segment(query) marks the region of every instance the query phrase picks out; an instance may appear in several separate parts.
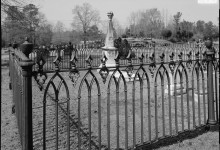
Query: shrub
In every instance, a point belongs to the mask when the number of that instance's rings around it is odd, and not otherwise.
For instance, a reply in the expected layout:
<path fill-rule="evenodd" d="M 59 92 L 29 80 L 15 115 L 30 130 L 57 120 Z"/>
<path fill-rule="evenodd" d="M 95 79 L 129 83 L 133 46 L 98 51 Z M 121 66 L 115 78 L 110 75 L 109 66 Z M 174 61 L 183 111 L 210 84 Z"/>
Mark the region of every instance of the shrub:
<path fill-rule="evenodd" d="M 194 34 L 192 38 L 194 41 L 198 41 L 200 39 L 204 39 L 204 35 L 201 33 L 196 33 L 198 34 Z"/>
<path fill-rule="evenodd" d="M 127 38 L 127 35 L 126 34 L 122 34 L 122 38 Z"/>
<path fill-rule="evenodd" d="M 171 37 L 172 33 L 172 31 L 170 30 L 164 29 L 166 30 L 162 30 L 161 33 L 161 34 L 164 38 L 168 38 Z"/>
<path fill-rule="evenodd" d="M 173 43 L 175 43 L 180 41 L 175 37 L 173 37 L 168 40 Z"/>

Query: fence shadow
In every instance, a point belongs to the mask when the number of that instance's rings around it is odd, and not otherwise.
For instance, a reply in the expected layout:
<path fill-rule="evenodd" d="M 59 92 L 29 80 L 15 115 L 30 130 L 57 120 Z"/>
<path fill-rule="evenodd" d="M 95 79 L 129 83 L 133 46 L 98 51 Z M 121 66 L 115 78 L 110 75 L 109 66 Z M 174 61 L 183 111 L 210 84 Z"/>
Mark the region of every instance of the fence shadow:
<path fill-rule="evenodd" d="M 210 127 L 205 125 L 203 126 L 195 128 L 197 129 L 185 131 L 177 135 L 166 137 L 162 139 L 156 140 L 158 141 L 153 141 L 150 143 L 144 143 L 144 145 L 137 146 L 136 149 L 137 150 L 151 150 L 166 146 L 173 145 L 171 144 L 176 144 L 183 141 L 188 139 L 192 139 L 198 137 L 198 136 L 208 132 L 209 130 L 210 132 Z M 212 131 L 219 131 L 219 125 L 216 125 Z"/>

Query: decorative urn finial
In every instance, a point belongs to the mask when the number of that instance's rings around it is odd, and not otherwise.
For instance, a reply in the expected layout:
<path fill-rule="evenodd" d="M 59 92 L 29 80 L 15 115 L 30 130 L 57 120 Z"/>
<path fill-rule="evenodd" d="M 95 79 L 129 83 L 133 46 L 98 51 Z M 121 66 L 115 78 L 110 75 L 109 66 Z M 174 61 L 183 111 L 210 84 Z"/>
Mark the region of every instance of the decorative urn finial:
<path fill-rule="evenodd" d="M 20 50 L 28 57 L 31 52 L 32 52 L 33 48 L 33 44 L 28 42 L 28 38 L 26 36 L 25 41 L 20 47 Z"/>

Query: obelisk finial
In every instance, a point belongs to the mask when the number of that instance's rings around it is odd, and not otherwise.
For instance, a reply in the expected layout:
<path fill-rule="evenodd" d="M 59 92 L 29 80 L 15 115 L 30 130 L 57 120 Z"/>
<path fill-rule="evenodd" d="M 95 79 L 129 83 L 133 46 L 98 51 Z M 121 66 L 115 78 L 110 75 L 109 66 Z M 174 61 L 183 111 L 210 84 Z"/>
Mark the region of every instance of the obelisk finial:
<path fill-rule="evenodd" d="M 107 15 L 110 21 L 111 19 L 112 21 L 113 16 L 114 16 L 113 12 L 108 12 Z"/>
<path fill-rule="evenodd" d="M 114 15 L 113 12 L 108 12 L 107 15 L 109 19 L 109 21 L 107 31 L 105 42 L 105 46 L 101 48 L 104 50 L 116 50 L 116 48 L 114 46 L 114 38 L 115 40 L 114 34 L 114 30 L 113 26 L 112 19 Z"/>

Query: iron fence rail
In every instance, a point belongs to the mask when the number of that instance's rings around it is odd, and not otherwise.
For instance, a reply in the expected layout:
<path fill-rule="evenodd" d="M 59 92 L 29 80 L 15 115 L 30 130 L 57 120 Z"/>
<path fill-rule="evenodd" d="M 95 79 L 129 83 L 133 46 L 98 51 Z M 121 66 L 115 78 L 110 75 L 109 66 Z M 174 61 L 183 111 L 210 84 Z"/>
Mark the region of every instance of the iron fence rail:
<path fill-rule="evenodd" d="M 208 105 L 207 96 L 205 96 L 205 82 L 207 79 L 204 75 L 202 65 L 200 64 L 201 60 L 197 59 L 198 60 L 193 60 L 191 68 L 193 71 L 190 73 L 195 75 L 188 78 L 189 73 L 184 74 L 184 70 L 179 76 L 179 83 L 181 88 L 184 84 L 185 89 L 180 89 L 179 98 L 176 94 L 171 98 L 170 90 L 168 90 L 168 94 L 165 94 L 165 83 L 170 88 L 171 84 L 169 81 L 170 76 L 167 64 L 164 70 L 168 74 L 159 73 L 160 68 L 165 64 L 157 64 L 157 68 L 154 73 L 153 81 L 149 81 L 152 79 L 149 68 L 149 64 L 141 66 L 137 69 L 135 73 L 139 81 L 133 80 L 134 81 L 129 83 L 125 81 L 125 78 L 120 67 L 114 71 L 103 87 L 101 76 L 92 68 L 88 69 L 80 79 L 78 79 L 78 86 L 73 87 L 77 92 L 73 93 L 79 96 L 73 96 L 72 101 L 70 99 L 70 109 L 75 110 L 74 113 L 78 123 L 78 149 L 95 149 L 91 143 L 95 142 L 99 149 L 103 147 L 116 149 L 121 148 L 130 149 L 134 148 L 138 145 L 143 145 L 143 143 L 151 142 L 169 136 L 177 135 L 182 132 L 206 125 L 208 116 L 207 113 Z M 85 137 L 82 134 L 82 128 L 87 128 L 88 138 L 87 136 L 88 146 L 83 145 Z M 218 115 L 218 95 L 215 99 L 215 107 L 216 119 L 219 120 Z M 94 107 L 94 102 L 95 101 L 98 119 L 93 115 Z M 182 65 L 186 67 L 186 62 L 175 62 L 178 66 Z M 177 91 L 177 82 L 173 81 L 174 91 Z M 54 76 L 59 76 L 60 79 L 59 71 L 52 76 L 54 81 Z M 140 116 L 137 118 L 137 110 L 140 110 Z M 131 114 L 128 113 L 128 106 L 132 110 Z M 107 134 L 102 135 L 105 129 L 107 127 Z M 62 78 L 61 82 L 66 82 L 69 80 Z M 56 86 L 60 85 L 60 82 L 53 82 Z M 123 100 L 124 108 L 119 105 Z M 121 77 L 115 75 L 116 72 L 120 73 Z M 124 123 L 121 124 L 121 119 L 125 118 Z M 56 96 L 59 92 L 63 93 L 66 89 L 66 87 L 64 91 L 57 91 Z M 174 75 L 179 73 L 176 68 Z M 143 81 L 147 81 L 147 82 L 144 88 Z M 215 83 L 218 83 L 218 78 L 215 78 Z M 196 91 L 198 96 L 198 98 L 194 97 Z M 121 128 L 125 128 L 124 132 L 120 131 Z M 68 89 L 69 89 L 73 85 L 69 84 Z M 119 113 L 124 109 L 124 114 Z M 71 147 L 72 146 L 68 144 L 66 148 Z M 218 74 L 216 66 L 215 73 Z M 148 104 L 143 104 L 145 100 Z M 131 123 L 133 127 L 128 127 Z M 94 129 L 95 125 L 99 129 Z M 126 135 L 122 139 L 121 135 Z M 142 75 L 139 71 L 142 69 Z M 157 73 L 159 78 L 155 77 Z M 163 81 L 166 76 L 167 80 Z M 116 88 L 112 89 L 111 85 Z M 107 122 L 103 123 L 106 118 Z M 138 86 L 134 85 L 138 82 Z M 48 89 L 49 82 L 46 87 Z M 202 91 L 199 87 L 203 87 Z M 139 98 L 135 96 L 139 94 Z M 141 132 L 137 132 L 137 130 L 141 130 Z M 185 78 L 180 78 L 185 75 Z M 73 102 L 75 98 L 77 101 Z M 138 121 L 140 124 L 136 125 Z M 147 127 L 148 130 L 144 132 Z M 129 91 L 131 94 L 128 96 Z M 129 114 L 131 118 L 129 120 Z"/>
<path fill-rule="evenodd" d="M 100 65 L 100 60 L 103 54 L 103 50 L 101 48 L 97 48 L 93 47 L 92 48 L 88 48 L 88 46 L 82 46 L 73 46 L 73 48 L 67 47 L 58 46 L 55 51 L 55 48 L 51 49 L 50 48 L 42 47 L 38 49 L 34 49 L 32 53 L 30 55 L 30 59 L 31 59 L 36 63 L 33 67 L 34 70 L 37 70 L 37 66 L 36 62 L 38 61 L 38 57 L 42 57 L 40 55 L 44 56 L 45 63 L 44 68 L 45 71 L 50 70 L 54 70 L 53 60 L 54 60 L 58 52 L 59 52 L 62 60 L 62 64 L 61 69 L 67 69 L 71 68 L 70 62 L 71 56 L 72 54 L 77 56 L 78 60 L 77 65 L 80 68 L 86 68 L 86 64 L 84 60 L 90 55 L 93 57 L 93 67 L 99 67 Z M 131 47 L 132 51 L 133 52 L 134 52 L 136 57 L 132 59 L 132 63 L 134 64 L 138 64 L 140 63 L 138 58 L 139 58 L 141 54 L 144 54 L 144 62 L 146 63 L 150 61 L 149 57 L 154 51 L 156 59 L 157 60 L 159 60 L 159 55 L 164 52 L 165 56 L 164 60 L 167 62 L 170 60 L 170 55 L 173 51 L 174 55 L 175 53 L 174 60 L 178 60 L 178 55 L 181 51 L 183 55 L 182 57 L 183 61 L 188 59 L 189 52 L 191 51 L 192 55 L 192 59 L 195 59 L 195 54 L 199 51 L 200 58 L 203 58 L 205 54 L 203 53 L 206 51 L 206 47 L 204 45 L 199 47 L 198 45 L 194 44 L 172 44 L 174 45 L 164 46 L 156 45 L 154 48 L 152 45 L 148 45 L 144 47 Z M 218 57 L 219 48 L 218 44 L 213 47 L 216 49 L 216 57 Z M 124 64 L 125 65 L 128 63 L 126 59 L 122 60 L 120 60 L 120 64 Z"/>
<path fill-rule="evenodd" d="M 69 53 L 64 57 L 58 49 L 50 68 L 46 67 L 50 56 L 47 61 L 44 56 L 45 52 L 39 53 L 35 63 L 35 68 L 31 72 L 32 61 L 25 56 L 17 49 L 11 49 L 10 56 L 10 76 L 13 93 L 13 100 L 15 104 L 16 112 L 21 139 L 23 145 L 27 145 L 27 142 L 31 143 L 28 148 L 24 146 L 23 149 L 30 150 L 35 146 L 35 149 L 122 149 L 131 149 L 140 148 L 147 144 L 162 140 L 168 137 L 178 136 L 179 135 L 203 126 L 214 126 L 219 123 L 219 60 L 211 49 L 204 49 L 199 48 L 195 53 L 194 49 L 183 51 L 176 48 L 162 50 L 158 47 L 155 47 L 155 51 L 151 48 L 146 50 L 138 49 L 136 53 L 138 60 L 133 60 L 129 57 L 125 60 L 121 61 L 117 54 L 115 60 L 116 66 L 111 68 L 105 66 L 107 60 L 105 56 L 101 55 L 102 61 L 94 65 L 96 55 L 90 55 L 90 53 L 82 54 L 86 65 L 79 65 L 80 55 Z M 34 110 L 39 112 L 30 116 L 32 113 L 32 88 L 31 75 L 35 79 L 40 91 L 33 91 L 36 96 L 35 101 L 40 104 Z M 40 139 L 33 146 L 33 141 L 36 136 Z M 32 120 L 37 124 L 32 130 Z M 42 136 L 36 135 L 36 129 Z M 23 133 L 28 133 L 29 140 Z M 38 122 L 39 115 L 42 121 Z M 26 118 L 27 112 L 29 112 L 28 118 Z M 31 53 L 29 57 L 33 60 Z M 207 52 L 203 53 L 203 49 Z M 102 67 L 98 66 L 102 63 Z M 37 96 L 40 95 L 41 99 Z"/>

